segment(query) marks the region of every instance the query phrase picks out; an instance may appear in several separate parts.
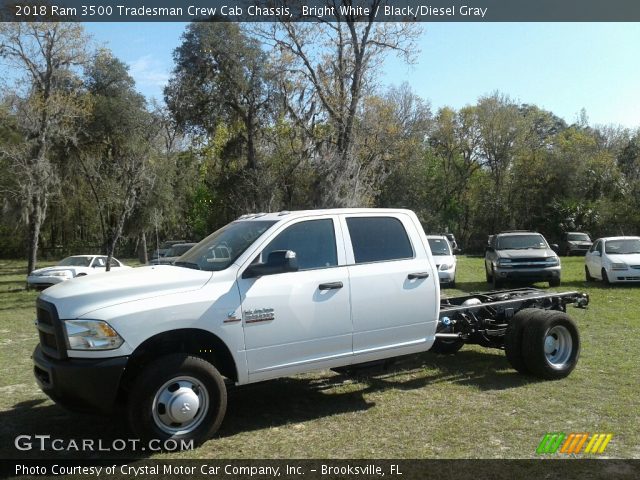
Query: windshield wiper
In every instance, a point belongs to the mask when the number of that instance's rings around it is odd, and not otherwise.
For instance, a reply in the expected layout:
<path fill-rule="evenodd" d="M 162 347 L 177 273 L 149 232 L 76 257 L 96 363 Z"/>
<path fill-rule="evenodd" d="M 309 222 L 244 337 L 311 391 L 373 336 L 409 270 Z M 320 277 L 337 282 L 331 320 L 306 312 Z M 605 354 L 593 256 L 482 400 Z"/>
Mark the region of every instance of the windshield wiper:
<path fill-rule="evenodd" d="M 180 261 L 176 261 L 173 265 L 192 269 L 201 270 L 201 268 L 197 263 Z"/>

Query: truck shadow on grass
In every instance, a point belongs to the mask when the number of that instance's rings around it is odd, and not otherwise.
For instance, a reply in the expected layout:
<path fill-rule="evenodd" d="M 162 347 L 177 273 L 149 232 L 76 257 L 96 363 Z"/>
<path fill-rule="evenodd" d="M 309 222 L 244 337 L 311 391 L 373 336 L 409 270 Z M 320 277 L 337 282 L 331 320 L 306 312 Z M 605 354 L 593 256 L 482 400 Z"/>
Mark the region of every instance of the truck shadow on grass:
<path fill-rule="evenodd" d="M 537 380 L 514 372 L 499 352 L 481 352 L 464 349 L 457 354 L 445 356 L 426 353 L 401 358 L 391 365 L 357 370 L 351 374 L 327 373 L 284 378 L 257 384 L 230 388 L 226 418 L 216 437 L 228 438 L 237 434 L 305 422 L 344 413 L 363 412 L 377 405 L 370 396 L 390 390 L 408 391 L 442 383 L 465 385 L 485 391 L 522 387 Z M 154 452 L 120 452 L 96 451 L 99 442 L 104 447 L 112 447 L 114 440 L 133 438 L 121 414 L 109 418 L 70 412 L 41 398 L 16 403 L 11 410 L 0 412 L 0 434 L 4 440 L 0 449 L 1 458 L 146 458 Z M 40 447 L 34 435 L 49 435 L 51 439 L 63 439 L 65 445 L 72 440 L 80 444 L 84 438 L 94 441 L 94 451 L 84 452 L 73 449 L 63 451 L 41 450 L 20 451 L 13 445 L 18 435 L 30 435 L 33 447 Z"/>
<path fill-rule="evenodd" d="M 371 394 L 382 393 L 388 390 L 410 391 L 442 383 L 465 385 L 485 391 L 515 388 L 540 381 L 532 377 L 522 375 L 511 369 L 503 355 L 463 350 L 455 355 L 437 355 L 428 353 L 409 356 L 399 359 L 393 365 L 367 368 L 348 373 L 333 373 L 312 379 L 291 377 L 238 388 L 231 390 L 227 416 L 218 435 L 226 437 L 248 431 L 308 421 L 341 413 L 364 411 L 377 405 L 367 397 Z"/>

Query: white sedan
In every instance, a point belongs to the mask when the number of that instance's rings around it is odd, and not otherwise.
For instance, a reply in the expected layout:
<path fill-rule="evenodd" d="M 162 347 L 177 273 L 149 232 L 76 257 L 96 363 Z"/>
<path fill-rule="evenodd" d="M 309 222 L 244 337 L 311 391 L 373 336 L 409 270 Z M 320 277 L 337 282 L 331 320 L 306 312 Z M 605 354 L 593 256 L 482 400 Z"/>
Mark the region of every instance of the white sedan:
<path fill-rule="evenodd" d="M 611 237 L 601 238 L 595 241 L 585 257 L 585 273 L 587 282 L 596 279 L 600 279 L 605 283 L 640 282 L 640 237 L 623 236 L 625 237 Z"/>
<path fill-rule="evenodd" d="M 79 255 L 68 257 L 59 262 L 56 266 L 42 268 L 32 271 L 27 278 L 27 283 L 29 287 L 44 289 L 72 278 L 83 276 L 106 271 L 107 256 L 101 255 Z M 111 269 L 132 268 L 122 264 L 118 259 L 111 258 Z"/>
<path fill-rule="evenodd" d="M 448 240 L 445 236 L 437 235 L 428 235 L 427 237 L 431 252 L 437 267 L 440 283 L 451 288 L 455 288 L 455 283 L 457 259 Z"/>

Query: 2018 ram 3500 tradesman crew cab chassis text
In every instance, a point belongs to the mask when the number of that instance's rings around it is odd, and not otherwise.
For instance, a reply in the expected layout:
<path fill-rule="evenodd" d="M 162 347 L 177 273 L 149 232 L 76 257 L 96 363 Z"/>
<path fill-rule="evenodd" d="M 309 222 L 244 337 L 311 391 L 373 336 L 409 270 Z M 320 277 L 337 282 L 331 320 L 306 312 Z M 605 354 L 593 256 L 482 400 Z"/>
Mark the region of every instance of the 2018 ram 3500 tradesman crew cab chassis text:
<path fill-rule="evenodd" d="M 552 380 L 567 376 L 575 366 L 579 355 L 579 336 L 574 322 L 564 313 L 569 302 L 584 306 L 589 299 L 579 292 L 547 293 L 532 288 L 485 293 L 440 300 L 438 275 L 425 233 L 414 213 L 406 210 L 368 209 L 344 209 L 245 215 L 210 235 L 170 266 L 145 267 L 78 278 L 47 289 L 37 300 L 37 326 L 41 340 L 33 355 L 35 376 L 41 388 L 55 401 L 70 408 L 108 412 L 125 410 L 132 430 L 142 438 L 187 439 L 199 443 L 210 437 L 222 423 L 227 403 L 226 383 L 245 384 L 315 370 L 350 366 L 428 350 L 452 354 L 466 342 L 503 349 L 515 369 Z"/>

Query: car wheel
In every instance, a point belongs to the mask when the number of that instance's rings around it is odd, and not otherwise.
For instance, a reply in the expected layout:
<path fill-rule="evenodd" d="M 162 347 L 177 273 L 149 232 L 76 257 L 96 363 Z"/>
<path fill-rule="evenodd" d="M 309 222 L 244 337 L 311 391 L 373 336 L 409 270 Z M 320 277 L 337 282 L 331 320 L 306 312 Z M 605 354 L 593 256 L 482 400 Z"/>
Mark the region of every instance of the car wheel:
<path fill-rule="evenodd" d="M 495 272 L 495 271 L 492 270 L 493 288 L 494 289 L 496 290 L 502 288 L 504 284 L 503 281 L 498 278 Z"/>
<path fill-rule="evenodd" d="M 488 283 L 492 283 L 493 277 L 492 279 L 492 275 L 491 275 L 485 265 L 486 282 Z"/>
<path fill-rule="evenodd" d="M 595 278 L 591 276 L 590 272 L 589 271 L 588 266 L 585 265 L 585 277 L 587 282 L 591 282 L 595 280 Z"/>
<path fill-rule="evenodd" d="M 602 280 L 605 285 L 610 285 L 611 282 L 610 281 L 606 271 L 603 267 L 601 271 Z"/>
<path fill-rule="evenodd" d="M 565 312 L 546 310 L 541 314 L 534 318 L 528 323 L 523 333 L 522 344 L 522 355 L 527 368 L 531 374 L 544 379 L 553 380 L 564 378 L 569 375 L 576 365 L 578 360 L 580 349 L 580 341 L 577 326 Z"/>
<path fill-rule="evenodd" d="M 193 441 L 194 445 L 199 445 L 211 437 L 218 429 L 225 415 L 227 400 L 226 388 L 222 377 L 216 368 L 209 362 L 199 357 L 181 353 L 158 358 L 143 368 L 133 385 L 127 404 L 128 421 L 133 432 L 141 438 L 150 439 Z"/>
<path fill-rule="evenodd" d="M 448 286 L 451 288 L 456 288 L 456 282 L 455 278 L 450 282 L 449 282 Z"/>
<path fill-rule="evenodd" d="M 549 281 L 549 286 L 552 287 L 559 287 L 561 284 L 561 280 L 558 276 L 558 278 L 553 278 L 550 280 Z"/>

